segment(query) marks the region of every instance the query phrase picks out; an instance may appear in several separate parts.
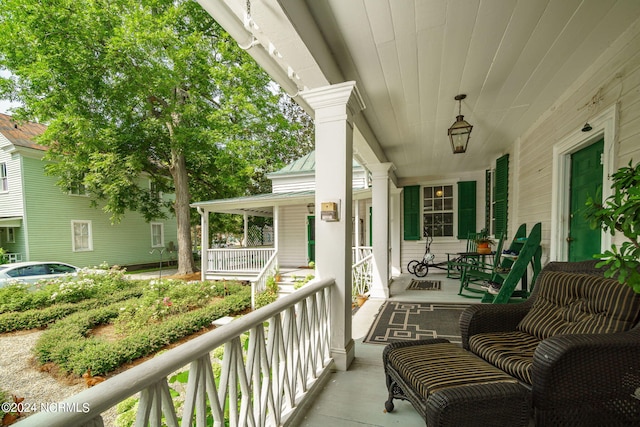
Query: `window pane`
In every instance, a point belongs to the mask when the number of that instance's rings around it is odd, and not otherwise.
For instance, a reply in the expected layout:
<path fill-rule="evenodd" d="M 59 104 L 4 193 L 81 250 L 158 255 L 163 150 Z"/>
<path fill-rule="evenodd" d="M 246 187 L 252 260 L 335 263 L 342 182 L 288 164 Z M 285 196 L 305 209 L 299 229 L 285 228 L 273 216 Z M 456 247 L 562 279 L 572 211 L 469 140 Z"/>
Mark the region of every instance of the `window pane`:
<path fill-rule="evenodd" d="M 438 186 L 424 187 L 423 194 L 424 194 L 423 205 L 423 236 L 429 235 L 433 237 L 449 236 L 453 236 L 453 211 L 454 207 L 453 196 L 453 186 L 449 185 L 440 185 Z"/>
<path fill-rule="evenodd" d="M 453 210 L 453 199 L 451 198 L 447 198 L 443 201 L 444 203 L 444 207 L 443 205 L 444 210 Z"/>

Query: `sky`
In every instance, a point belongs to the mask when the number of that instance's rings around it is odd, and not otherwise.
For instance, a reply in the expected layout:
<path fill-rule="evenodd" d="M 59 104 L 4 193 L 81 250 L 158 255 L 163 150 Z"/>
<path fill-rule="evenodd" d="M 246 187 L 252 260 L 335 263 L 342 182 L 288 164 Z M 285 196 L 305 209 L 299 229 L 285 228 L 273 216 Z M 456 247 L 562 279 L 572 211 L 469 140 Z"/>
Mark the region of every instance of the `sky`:
<path fill-rule="evenodd" d="M 8 110 L 13 106 L 17 106 L 18 104 L 7 102 L 9 101 L 0 100 L 0 113 L 9 114 L 9 115 L 13 114 Z"/>
<path fill-rule="evenodd" d="M 12 114 L 7 110 L 12 107 L 18 106 L 20 104 L 15 103 L 11 103 L 7 101 L 0 99 L 0 113 L 8 114 Z M 8 77 L 10 74 L 9 72 L 3 69 L 0 69 L 0 76 L 4 77 Z"/>

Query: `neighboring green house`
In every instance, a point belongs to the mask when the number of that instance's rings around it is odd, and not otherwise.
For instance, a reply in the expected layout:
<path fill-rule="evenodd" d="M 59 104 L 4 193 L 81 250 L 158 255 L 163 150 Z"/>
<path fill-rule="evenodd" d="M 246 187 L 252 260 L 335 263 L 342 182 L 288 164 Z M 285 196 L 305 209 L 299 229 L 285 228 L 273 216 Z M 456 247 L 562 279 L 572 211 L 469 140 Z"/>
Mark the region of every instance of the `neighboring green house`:
<path fill-rule="evenodd" d="M 44 169 L 46 163 L 43 159 L 46 147 L 34 143 L 35 137 L 43 133 L 47 126 L 34 123 L 17 124 L 9 115 L 0 114 L 0 245 L 9 255 L 10 261 L 44 261 L 55 260 L 85 267 L 95 266 L 105 262 L 111 265 L 127 266 L 156 263 L 176 258 L 177 227 L 173 214 L 168 219 L 148 222 L 138 212 L 127 212 L 119 224 L 111 225 L 110 216 L 99 208 L 91 207 L 89 197 L 81 190 L 65 193 L 56 184 L 56 178 L 45 174 Z M 151 188 L 151 183 L 147 178 L 147 185 Z"/>

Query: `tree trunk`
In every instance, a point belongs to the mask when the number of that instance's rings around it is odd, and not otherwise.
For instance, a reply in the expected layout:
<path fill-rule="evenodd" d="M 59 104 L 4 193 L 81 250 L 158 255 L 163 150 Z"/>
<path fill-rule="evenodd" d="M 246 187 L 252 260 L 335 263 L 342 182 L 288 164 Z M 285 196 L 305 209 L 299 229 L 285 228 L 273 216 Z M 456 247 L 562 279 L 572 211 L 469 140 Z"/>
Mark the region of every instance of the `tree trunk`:
<path fill-rule="evenodd" d="M 192 248 L 190 213 L 190 194 L 188 184 L 188 178 L 186 166 L 186 162 L 184 154 L 172 150 L 172 163 L 170 169 L 173 177 L 175 189 L 175 199 L 174 206 L 177 224 L 178 254 L 178 274 L 182 275 L 194 273 L 195 267 L 193 259 Z"/>

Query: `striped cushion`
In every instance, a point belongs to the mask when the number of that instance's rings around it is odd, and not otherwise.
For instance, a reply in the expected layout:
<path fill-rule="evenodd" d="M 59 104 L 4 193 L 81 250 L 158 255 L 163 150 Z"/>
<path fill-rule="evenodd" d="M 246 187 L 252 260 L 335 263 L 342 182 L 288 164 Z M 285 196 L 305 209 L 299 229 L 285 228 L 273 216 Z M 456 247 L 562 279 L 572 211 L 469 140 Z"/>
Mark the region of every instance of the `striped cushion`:
<path fill-rule="evenodd" d="M 544 272 L 537 282 L 538 294 L 532 308 L 518 326 L 517 329 L 543 339 L 560 334 L 612 333 L 629 330 L 637 321 L 640 310 L 640 294 L 636 294 L 629 286 L 623 285 L 612 279 L 606 279 L 598 276 L 557 271 Z"/>
<path fill-rule="evenodd" d="M 538 338 L 526 333 L 514 331 L 513 332 L 488 333 L 473 335 L 469 340 L 469 346 L 471 351 L 507 373 L 529 384 L 532 384 L 531 373 L 534 352 L 540 341 Z"/>
<path fill-rule="evenodd" d="M 496 382 L 517 382 L 514 378 L 504 373 L 504 372 L 456 345 L 451 343 L 438 343 L 401 347 L 391 350 L 388 355 L 388 362 L 411 386 L 415 391 L 426 398 L 431 394 L 445 388 L 474 384 Z"/>

